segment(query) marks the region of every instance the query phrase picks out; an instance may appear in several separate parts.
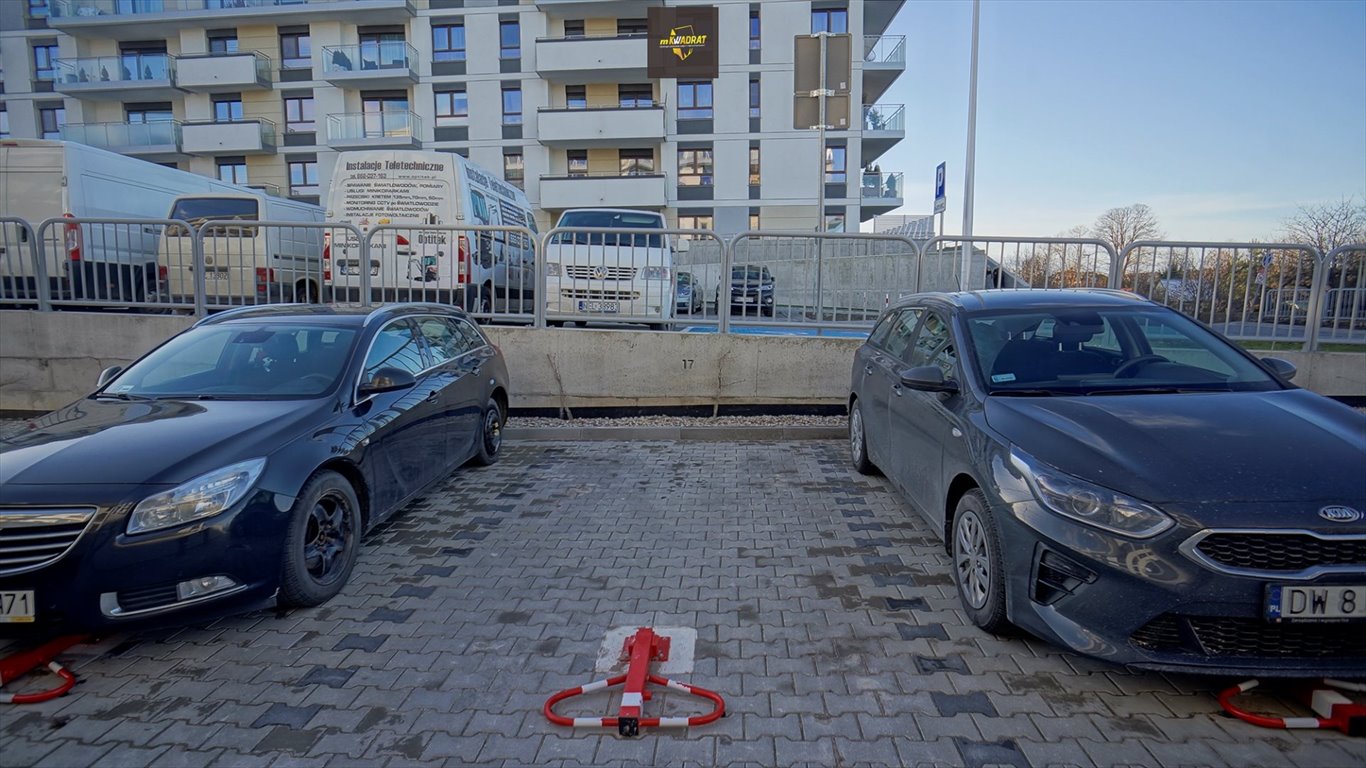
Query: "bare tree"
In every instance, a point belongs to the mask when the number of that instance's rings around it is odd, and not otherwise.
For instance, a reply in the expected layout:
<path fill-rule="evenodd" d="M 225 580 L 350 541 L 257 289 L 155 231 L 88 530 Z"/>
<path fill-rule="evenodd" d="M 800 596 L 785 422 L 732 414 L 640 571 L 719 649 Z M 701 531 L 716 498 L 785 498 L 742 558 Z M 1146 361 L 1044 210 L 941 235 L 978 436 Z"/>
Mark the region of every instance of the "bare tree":
<path fill-rule="evenodd" d="M 1366 204 L 1357 204 L 1354 198 L 1343 198 L 1337 202 L 1313 205 L 1300 205 L 1297 213 L 1283 221 L 1284 235 L 1288 242 L 1312 245 L 1325 254 L 1337 247 L 1345 244 L 1366 242 Z"/>
<path fill-rule="evenodd" d="M 1091 229 L 1092 236 L 1110 242 L 1119 254 L 1130 243 L 1141 240 L 1156 240 L 1165 237 L 1155 214 L 1147 204 L 1137 203 L 1129 206 L 1109 209 L 1098 217 Z"/>

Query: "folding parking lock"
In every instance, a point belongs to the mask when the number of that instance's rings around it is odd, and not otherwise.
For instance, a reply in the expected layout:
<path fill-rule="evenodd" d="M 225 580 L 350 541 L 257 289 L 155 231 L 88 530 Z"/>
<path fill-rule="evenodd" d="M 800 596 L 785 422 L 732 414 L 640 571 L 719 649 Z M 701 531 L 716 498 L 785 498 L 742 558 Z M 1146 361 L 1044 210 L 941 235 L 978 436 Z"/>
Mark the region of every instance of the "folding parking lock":
<path fill-rule="evenodd" d="M 27 704 L 44 702 L 66 694 L 78 683 L 76 676 L 54 659 L 73 646 L 86 642 L 89 638 L 83 635 L 71 635 L 57 638 L 31 650 L 13 654 L 0 660 L 0 688 L 42 666 L 60 678 L 60 682 L 53 688 L 43 691 L 20 694 L 0 693 L 0 704 Z"/>
<path fill-rule="evenodd" d="M 624 642 L 621 658 L 629 661 L 627 673 L 556 693 L 546 701 L 543 711 L 547 719 L 554 724 L 573 727 L 616 727 L 623 737 L 636 737 L 641 727 L 684 727 L 704 725 L 715 721 L 726 714 L 724 699 L 715 692 L 664 678 L 649 673 L 649 665 L 655 661 L 668 661 L 669 638 L 655 634 L 651 628 L 643 627 Z M 643 717 L 643 703 L 653 697 L 646 688 L 647 684 L 653 684 L 710 700 L 715 706 L 708 714 L 690 717 Z M 615 717 L 567 717 L 556 714 L 552 709 L 556 703 L 572 697 L 625 683 L 619 714 Z"/>
<path fill-rule="evenodd" d="M 1354 683 L 1331 679 L 1312 684 L 1296 683 L 1296 698 L 1315 712 L 1316 717 L 1277 717 L 1249 712 L 1235 705 L 1232 699 L 1259 686 L 1260 680 L 1252 679 L 1225 690 L 1218 695 L 1219 703 L 1228 714 L 1259 727 L 1278 729 L 1336 729 L 1352 737 L 1366 737 L 1366 704 L 1355 703 L 1340 691 L 1366 692 L 1366 683 Z"/>

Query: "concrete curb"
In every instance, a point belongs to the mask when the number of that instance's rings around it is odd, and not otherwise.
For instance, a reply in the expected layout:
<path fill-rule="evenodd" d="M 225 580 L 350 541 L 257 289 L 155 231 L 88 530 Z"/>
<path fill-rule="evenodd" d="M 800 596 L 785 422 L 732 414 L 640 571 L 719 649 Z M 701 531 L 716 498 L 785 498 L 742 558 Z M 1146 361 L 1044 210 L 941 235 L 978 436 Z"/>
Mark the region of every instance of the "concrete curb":
<path fill-rule="evenodd" d="M 504 438 L 509 441 L 762 441 L 845 439 L 846 435 L 845 427 L 800 426 L 771 427 L 718 426 L 714 427 L 570 427 L 506 428 Z"/>

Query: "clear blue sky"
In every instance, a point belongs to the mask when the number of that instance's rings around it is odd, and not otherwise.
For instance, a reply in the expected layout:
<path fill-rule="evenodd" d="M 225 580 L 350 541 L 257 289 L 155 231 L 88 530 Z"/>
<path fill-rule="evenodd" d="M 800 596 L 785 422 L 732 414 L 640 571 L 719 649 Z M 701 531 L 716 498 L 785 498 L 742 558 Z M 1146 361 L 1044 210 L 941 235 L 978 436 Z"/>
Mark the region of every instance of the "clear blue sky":
<path fill-rule="evenodd" d="M 1171 239 L 1239 239 L 1272 237 L 1298 205 L 1366 197 L 1366 0 L 1245 0 L 1241 2 L 1101 0 L 983 0 L 981 13 L 974 233 L 985 235 L 1052 235 L 1079 224 L 1091 224 L 1104 209 L 1141 202 L 1151 206 Z M 934 167 L 948 161 L 947 233 L 961 233 L 972 4 L 966 0 L 908 0 L 887 33 L 906 35 L 907 70 L 879 101 L 907 105 L 907 138 L 876 161 L 883 171 L 904 171 L 907 206 L 895 213 L 916 214 L 932 211 Z"/>

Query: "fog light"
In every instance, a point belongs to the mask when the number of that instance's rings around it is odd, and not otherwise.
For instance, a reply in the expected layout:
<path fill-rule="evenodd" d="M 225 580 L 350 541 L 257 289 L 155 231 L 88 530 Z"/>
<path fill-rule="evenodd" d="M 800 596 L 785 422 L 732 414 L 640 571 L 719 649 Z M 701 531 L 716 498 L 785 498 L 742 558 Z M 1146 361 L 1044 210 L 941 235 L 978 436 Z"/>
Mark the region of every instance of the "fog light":
<path fill-rule="evenodd" d="M 202 577 L 181 582 L 177 586 L 177 596 L 181 601 L 214 593 L 229 589 L 237 586 L 237 582 L 228 577 L 219 575 Z"/>

